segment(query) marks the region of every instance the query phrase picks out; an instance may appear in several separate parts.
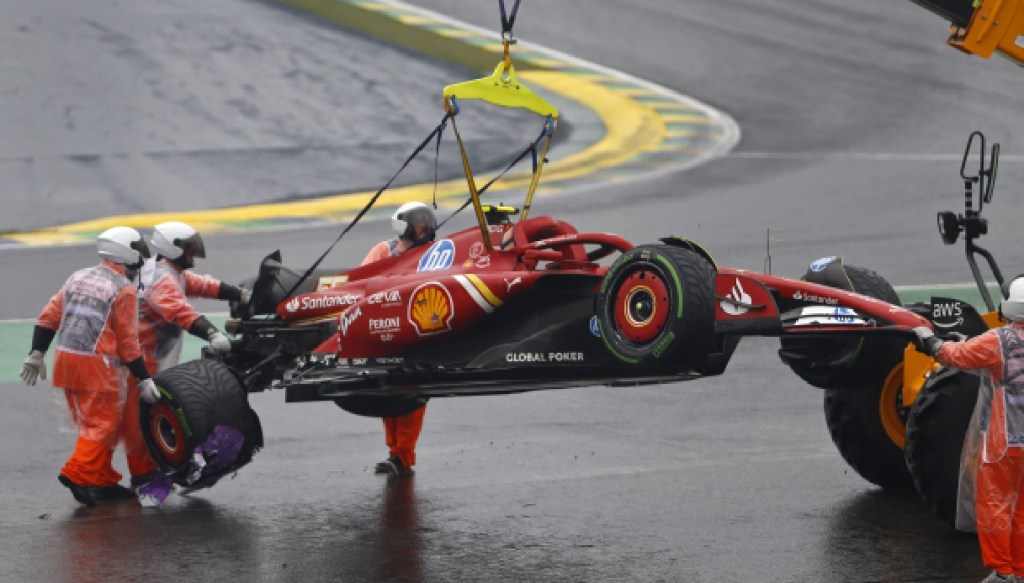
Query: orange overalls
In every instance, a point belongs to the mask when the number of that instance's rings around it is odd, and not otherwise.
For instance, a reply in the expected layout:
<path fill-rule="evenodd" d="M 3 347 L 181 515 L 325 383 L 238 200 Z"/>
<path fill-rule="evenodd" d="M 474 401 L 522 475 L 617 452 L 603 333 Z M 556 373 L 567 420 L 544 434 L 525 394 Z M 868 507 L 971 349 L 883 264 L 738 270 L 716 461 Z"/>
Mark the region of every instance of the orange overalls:
<path fill-rule="evenodd" d="M 141 355 L 138 334 L 137 295 L 134 287 L 125 275 L 125 266 L 104 260 L 100 265 L 79 270 L 73 273 L 45 307 L 36 324 L 56 332 L 56 353 L 53 369 L 53 386 L 63 389 L 72 418 L 78 427 L 76 447 L 61 472 L 77 485 L 107 487 L 117 485 L 122 475 L 114 469 L 111 463 L 126 395 L 128 371 L 124 364 L 133 361 Z"/>
<path fill-rule="evenodd" d="M 385 440 L 389 451 L 389 455 L 398 457 L 406 468 L 411 468 L 416 462 L 415 449 L 418 438 L 422 430 L 426 404 L 411 413 L 403 416 L 382 418 L 385 432 Z M 399 255 L 409 248 L 406 241 L 399 238 L 381 242 L 374 246 L 360 264 L 365 265 L 392 256 Z"/>
<path fill-rule="evenodd" d="M 982 445 L 975 482 L 975 504 L 978 534 L 984 565 L 1002 574 L 1013 572 L 1018 577 L 1024 576 L 1024 501 L 1020 498 L 1024 489 L 1024 324 L 1012 323 L 1004 327 L 992 330 L 965 342 L 944 343 L 936 356 L 936 360 L 945 366 L 983 371 L 980 393 Z"/>
<path fill-rule="evenodd" d="M 199 275 L 180 268 L 166 259 L 147 261 L 141 271 L 140 277 L 142 288 L 139 298 L 139 337 L 146 368 L 154 374 L 177 364 L 181 353 L 183 329 L 188 330 L 201 314 L 188 304 L 187 297 L 217 298 L 222 282 L 211 277 Z M 134 404 L 138 399 L 137 380 L 131 377 L 129 384 L 127 406 L 123 418 L 121 436 L 124 442 L 128 466 L 135 483 L 159 469 L 147 450 L 141 431 L 138 412 Z"/>

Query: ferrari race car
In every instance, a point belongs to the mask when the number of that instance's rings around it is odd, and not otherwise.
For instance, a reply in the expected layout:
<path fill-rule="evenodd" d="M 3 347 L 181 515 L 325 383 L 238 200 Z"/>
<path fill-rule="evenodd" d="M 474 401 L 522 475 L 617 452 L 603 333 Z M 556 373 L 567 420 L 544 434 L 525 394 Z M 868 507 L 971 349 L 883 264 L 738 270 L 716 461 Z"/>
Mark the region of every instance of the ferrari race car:
<path fill-rule="evenodd" d="M 674 382 L 722 374 L 743 335 L 781 337 L 780 356 L 800 377 L 817 386 L 836 389 L 879 385 L 901 358 L 914 327 L 930 325 L 926 318 L 900 306 L 892 287 L 876 273 L 830 257 L 813 262 L 804 281 L 719 266 L 697 242 L 669 236 L 656 243 L 637 245 L 610 233 L 579 233 L 570 223 L 548 216 L 527 216 L 558 119 L 558 110 L 517 80 L 504 37 L 505 58 L 491 76 L 445 87 L 445 117 L 412 156 L 450 125 L 459 144 L 469 195 L 477 225 L 359 268 L 320 268 L 320 259 L 302 272 L 286 268 L 278 251 L 262 260 L 257 278 L 242 283 L 254 291 L 247 306 L 233 306 L 226 330 L 234 336 L 232 352 L 216 359 L 212 355 L 165 370 L 155 377 L 163 398 L 155 405 L 141 404 L 142 430 L 153 457 L 177 483 L 193 488 L 205 487 L 249 462 L 263 442 L 260 422 L 246 401 L 248 392 L 282 388 L 288 402 L 329 401 L 354 414 L 391 417 L 411 412 L 433 397 L 494 394 L 593 385 L 624 386 Z M 527 108 L 545 118 L 543 132 L 516 161 L 532 153 L 533 170 L 522 209 L 482 204 L 481 195 L 498 177 L 478 189 L 456 123 L 460 99 L 480 99 L 496 105 Z M 372 207 L 385 185 L 334 243 Z M 599 261 L 617 254 L 610 266 Z"/>
<path fill-rule="evenodd" d="M 892 303 L 894 292 L 877 274 L 831 257 L 810 264 L 817 283 L 718 266 L 700 245 L 681 238 L 665 238 L 654 244 L 636 245 L 609 233 L 579 233 L 568 223 L 544 215 L 512 222 L 507 214 L 483 207 L 492 220 L 381 261 L 353 269 L 318 269 L 307 278 L 283 265 L 278 251 L 265 258 L 252 285 L 253 299 L 247 306 L 233 306 L 227 329 L 235 335 L 233 351 L 221 359 L 205 358 L 166 370 L 155 377 L 165 398 L 158 405 L 143 405 L 143 426 L 153 454 L 166 470 L 182 476 L 196 449 L 217 425 L 236 426 L 248 442 L 232 470 L 248 461 L 262 441 L 259 423 L 246 401 L 246 392 L 283 388 L 287 402 L 332 401 L 348 412 L 371 416 L 393 416 L 411 412 L 431 397 L 516 393 L 522 391 L 598 385 L 623 386 L 681 381 L 722 374 L 742 335 L 781 336 L 783 358 L 799 375 L 824 386 L 879 383 L 900 356 L 915 326 L 929 325 L 926 318 Z M 596 261 L 612 252 L 620 255 L 609 267 Z"/>

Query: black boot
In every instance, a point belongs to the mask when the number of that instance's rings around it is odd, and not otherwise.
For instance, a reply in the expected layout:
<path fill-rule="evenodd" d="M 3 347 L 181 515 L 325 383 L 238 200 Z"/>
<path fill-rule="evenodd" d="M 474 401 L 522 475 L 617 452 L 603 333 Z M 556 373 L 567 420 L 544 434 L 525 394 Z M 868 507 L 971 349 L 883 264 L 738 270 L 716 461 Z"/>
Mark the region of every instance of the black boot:
<path fill-rule="evenodd" d="M 137 494 L 131 489 L 115 483 L 115 485 L 103 487 L 93 487 L 90 492 L 95 500 L 116 500 L 135 499 Z"/>
<path fill-rule="evenodd" d="M 77 501 L 86 506 L 91 508 L 95 506 L 95 501 L 89 491 L 88 487 L 77 484 L 68 477 L 61 473 L 58 478 L 60 483 L 70 489 L 73 496 Z"/>
<path fill-rule="evenodd" d="M 391 456 L 383 461 L 376 464 L 375 469 L 375 473 L 380 474 L 385 474 L 393 476 L 397 476 L 408 475 L 412 473 L 412 469 L 405 466 L 399 457 L 395 456 Z"/>

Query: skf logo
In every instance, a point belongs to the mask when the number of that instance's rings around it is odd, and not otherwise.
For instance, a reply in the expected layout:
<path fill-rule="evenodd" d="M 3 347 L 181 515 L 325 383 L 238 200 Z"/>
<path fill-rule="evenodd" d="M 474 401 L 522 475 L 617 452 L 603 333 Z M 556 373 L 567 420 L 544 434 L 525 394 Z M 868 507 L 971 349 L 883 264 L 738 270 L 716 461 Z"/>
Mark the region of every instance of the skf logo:
<path fill-rule="evenodd" d="M 286 303 L 285 309 L 290 313 L 295 312 L 299 308 L 300 302 L 299 298 L 295 297 L 290 300 Z"/>
<path fill-rule="evenodd" d="M 429 282 L 417 288 L 412 294 L 408 309 L 408 319 L 413 325 L 419 335 L 430 335 L 450 330 L 450 323 L 454 313 L 452 298 L 450 292 L 443 286 L 436 282 Z"/>

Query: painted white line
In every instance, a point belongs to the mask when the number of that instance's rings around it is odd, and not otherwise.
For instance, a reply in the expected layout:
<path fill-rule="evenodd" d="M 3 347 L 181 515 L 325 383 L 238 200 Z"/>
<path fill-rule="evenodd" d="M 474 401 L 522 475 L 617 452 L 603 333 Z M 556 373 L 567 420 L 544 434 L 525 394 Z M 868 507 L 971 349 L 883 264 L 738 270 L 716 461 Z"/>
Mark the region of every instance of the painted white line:
<path fill-rule="evenodd" d="M 894 161 L 923 161 L 927 162 L 940 161 L 962 161 L 962 154 L 889 153 L 847 152 L 753 152 L 733 151 L 721 155 L 721 157 L 729 159 L 754 159 L 803 160 L 807 159 L 822 160 L 834 159 L 839 160 Z M 1000 155 L 999 162 L 1024 162 L 1024 156 L 1018 155 Z"/>

